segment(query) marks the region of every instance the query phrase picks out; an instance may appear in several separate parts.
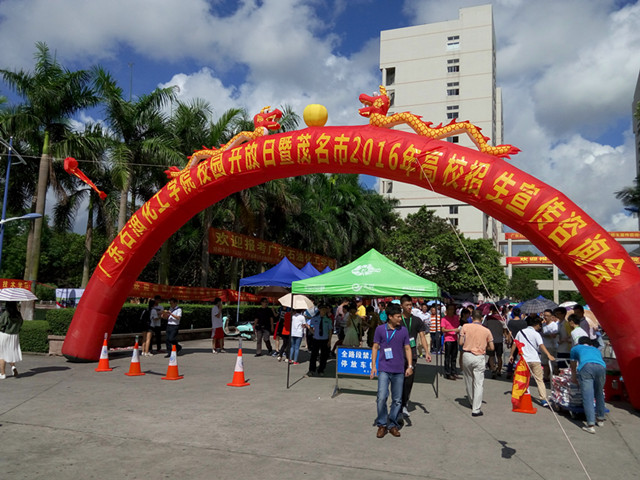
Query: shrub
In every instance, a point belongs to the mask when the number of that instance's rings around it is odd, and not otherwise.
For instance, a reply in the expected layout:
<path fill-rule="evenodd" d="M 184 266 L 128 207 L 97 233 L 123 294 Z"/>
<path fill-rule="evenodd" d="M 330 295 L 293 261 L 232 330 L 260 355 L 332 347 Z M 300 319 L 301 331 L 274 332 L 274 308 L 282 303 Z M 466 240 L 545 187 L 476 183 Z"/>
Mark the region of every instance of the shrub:
<path fill-rule="evenodd" d="M 144 331 L 144 326 L 141 320 L 141 315 L 146 306 L 142 304 L 125 304 L 119 313 L 112 333 L 134 333 Z M 211 305 L 195 304 L 179 304 L 183 310 L 183 317 L 180 325 L 181 329 L 200 328 L 211 328 Z M 50 334 L 55 335 L 66 335 L 68 329 L 75 312 L 75 308 L 66 308 L 64 309 L 51 309 L 46 311 L 46 319 L 49 324 Z M 254 320 L 254 312 L 256 307 L 251 305 L 240 305 L 240 322 Z M 229 325 L 236 325 L 236 317 L 237 305 L 223 306 L 223 315 L 229 316 Z M 162 326 L 166 328 L 166 321 L 163 321 Z"/>
<path fill-rule="evenodd" d="M 34 320 L 24 322 L 19 336 L 21 349 L 26 352 L 33 352 L 48 353 L 48 335 L 49 325 L 47 321 L 42 321 Z"/>
<path fill-rule="evenodd" d="M 67 331 L 72 319 L 73 315 L 75 312 L 75 308 L 67 308 L 65 309 L 50 309 L 46 311 L 46 321 L 48 322 L 50 334 L 55 335 L 66 335 Z"/>

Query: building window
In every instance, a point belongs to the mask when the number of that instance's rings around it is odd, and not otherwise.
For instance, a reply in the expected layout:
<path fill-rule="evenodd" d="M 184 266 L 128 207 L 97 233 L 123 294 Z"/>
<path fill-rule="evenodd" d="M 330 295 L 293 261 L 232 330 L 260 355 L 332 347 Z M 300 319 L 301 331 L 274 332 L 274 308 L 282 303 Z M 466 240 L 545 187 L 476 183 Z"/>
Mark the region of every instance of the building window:
<path fill-rule="evenodd" d="M 447 119 L 455 119 L 459 118 L 459 111 L 455 110 L 452 110 L 447 112 Z M 449 108 L 448 109 L 449 111 Z"/>
<path fill-rule="evenodd" d="M 451 137 L 447 137 L 447 142 L 452 143 L 459 143 L 459 137 L 457 136 L 453 136 Z"/>
<path fill-rule="evenodd" d="M 448 36 L 447 39 L 447 49 L 450 50 L 454 50 L 459 49 L 460 45 L 460 37 L 457 35 L 453 36 Z"/>
<path fill-rule="evenodd" d="M 458 210 L 458 206 L 456 205 L 452 205 L 454 206 L 449 206 L 449 214 L 451 215 L 455 215 L 459 213 Z"/>
<path fill-rule="evenodd" d="M 392 107 L 394 106 L 395 102 L 395 91 L 393 90 L 388 90 L 387 93 L 387 95 L 389 99 L 389 106 Z"/>
<path fill-rule="evenodd" d="M 448 218 L 448 219 L 452 226 L 457 227 L 458 227 L 458 218 Z"/>
<path fill-rule="evenodd" d="M 387 68 L 386 71 L 386 84 L 387 86 L 392 85 L 394 85 L 395 81 L 395 67 L 391 67 L 393 68 Z"/>
<path fill-rule="evenodd" d="M 389 180 L 383 180 L 382 183 L 382 193 L 385 194 L 389 194 L 393 192 L 393 182 Z"/>
<path fill-rule="evenodd" d="M 459 87 L 459 82 L 448 82 L 447 85 L 447 95 L 450 96 L 454 96 L 459 95 L 459 90 L 458 85 Z"/>
<path fill-rule="evenodd" d="M 447 60 L 447 72 L 450 73 L 457 73 L 460 71 L 459 66 L 459 59 L 451 59 Z"/>

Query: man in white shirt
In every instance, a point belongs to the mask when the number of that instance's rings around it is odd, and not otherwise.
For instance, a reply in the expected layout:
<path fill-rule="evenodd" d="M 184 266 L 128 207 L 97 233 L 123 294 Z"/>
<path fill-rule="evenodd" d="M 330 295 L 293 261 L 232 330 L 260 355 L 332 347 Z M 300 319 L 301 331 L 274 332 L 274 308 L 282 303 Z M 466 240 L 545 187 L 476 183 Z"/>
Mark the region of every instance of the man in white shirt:
<path fill-rule="evenodd" d="M 173 345 L 175 345 L 178 354 L 182 350 L 182 346 L 178 343 L 177 339 L 182 312 L 182 309 L 178 306 L 177 299 L 171 297 L 170 302 L 170 306 L 169 310 L 163 312 L 163 318 L 167 319 L 166 338 L 166 343 L 167 351 L 166 358 L 170 358 Z"/>
<path fill-rule="evenodd" d="M 540 403 L 543 407 L 548 407 L 547 394 L 543 378 L 543 373 L 539 353 L 540 350 L 545 353 L 550 361 L 555 361 L 555 357 L 550 353 L 544 345 L 540 332 L 542 328 L 542 320 L 537 317 L 530 321 L 530 326 L 518 332 L 515 339 L 523 344 L 522 351 L 522 357 L 528 365 L 532 376 L 535 380 L 537 385 L 539 395 Z M 514 353 L 517 347 L 515 341 L 511 349 L 510 363 L 513 362 Z"/>
<path fill-rule="evenodd" d="M 579 316 L 575 314 L 571 314 L 568 318 L 569 323 L 572 328 L 571 334 L 572 342 L 572 346 L 578 345 L 579 339 L 585 336 L 589 336 L 587 332 L 580 326 L 580 320 Z"/>
<path fill-rule="evenodd" d="M 222 302 L 221 298 L 217 297 L 214 300 L 211 313 L 212 325 L 212 353 L 224 353 L 224 337 L 222 313 Z"/>

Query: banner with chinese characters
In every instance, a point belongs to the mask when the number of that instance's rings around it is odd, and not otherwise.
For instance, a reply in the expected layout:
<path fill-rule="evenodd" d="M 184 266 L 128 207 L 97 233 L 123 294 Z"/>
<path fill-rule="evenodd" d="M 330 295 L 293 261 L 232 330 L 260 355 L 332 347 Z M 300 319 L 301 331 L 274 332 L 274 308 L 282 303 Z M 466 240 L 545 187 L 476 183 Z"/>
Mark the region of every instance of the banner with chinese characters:
<path fill-rule="evenodd" d="M 369 376 L 371 372 L 371 354 L 372 350 L 367 348 L 348 348 L 339 346 L 337 350 L 337 374 L 354 375 L 362 375 Z"/>
<path fill-rule="evenodd" d="M 68 358 L 97 360 L 105 332 L 112 332 L 119 309 L 141 272 L 166 240 L 197 213 L 234 193 L 274 179 L 318 173 L 363 174 L 416 185 L 471 205 L 523 235 L 574 282 L 607 333 L 614 349 L 634 406 L 640 409 L 640 320 L 633 316 L 620 315 L 619 312 L 634 311 L 640 292 L 640 272 L 623 246 L 560 190 L 494 155 L 440 140 L 427 123 L 416 116 L 405 115 L 399 121 L 409 122 L 419 134 L 386 128 L 399 123 L 378 113 L 369 125 L 314 127 L 264 136 L 199 161 L 173 178 L 134 214 L 105 251 L 76 311 L 62 350 Z M 457 133 L 457 125 L 445 125 L 442 129 Z"/>
<path fill-rule="evenodd" d="M 552 265 L 552 261 L 548 257 L 542 256 L 513 256 L 509 257 L 506 257 L 506 263 L 509 265 Z M 640 265 L 640 257 L 630 257 L 633 262 L 637 265 Z"/>
<path fill-rule="evenodd" d="M 215 228 L 209 228 L 209 253 L 234 257 L 273 264 L 280 262 L 285 255 L 299 269 L 309 262 L 320 271 L 328 266 L 333 270 L 338 265 L 335 259 L 288 247 L 253 237 Z"/>
<path fill-rule="evenodd" d="M 30 281 L 15 279 L 0 279 L 0 288 L 21 288 L 31 290 L 32 282 Z"/>
<path fill-rule="evenodd" d="M 156 294 L 165 299 L 176 298 L 177 300 L 196 301 L 213 301 L 217 296 L 224 302 L 238 302 L 238 291 L 229 289 L 221 289 L 198 287 L 174 286 L 165 285 L 136 281 L 131 291 L 129 297 L 153 298 Z M 259 303 L 260 297 L 247 292 L 242 292 L 240 300 L 244 302 Z"/>
<path fill-rule="evenodd" d="M 616 231 L 607 233 L 614 239 L 640 239 L 640 231 Z M 526 240 L 527 238 L 523 234 L 516 232 L 505 232 L 505 239 L 510 240 Z"/>

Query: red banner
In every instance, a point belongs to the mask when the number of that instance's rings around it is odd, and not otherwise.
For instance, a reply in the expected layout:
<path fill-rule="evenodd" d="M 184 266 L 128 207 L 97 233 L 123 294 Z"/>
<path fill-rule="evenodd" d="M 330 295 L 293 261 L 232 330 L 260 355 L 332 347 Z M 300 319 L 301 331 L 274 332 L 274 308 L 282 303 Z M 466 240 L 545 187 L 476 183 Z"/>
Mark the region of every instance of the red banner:
<path fill-rule="evenodd" d="M 620 231 L 616 232 L 608 232 L 611 237 L 617 239 L 640 239 L 640 231 Z M 516 232 L 505 232 L 505 239 L 510 240 L 525 240 L 527 239 L 523 234 Z"/>
<path fill-rule="evenodd" d="M 32 282 L 30 281 L 14 279 L 0 279 L 0 288 L 21 288 L 31 290 Z"/>
<path fill-rule="evenodd" d="M 295 265 L 299 268 L 310 262 L 317 269 L 321 271 L 328 265 L 333 271 L 337 265 L 336 260 L 331 258 L 280 245 L 279 244 L 224 230 L 209 228 L 209 253 L 240 258 L 273 264 L 277 264 L 285 256 Z"/>
<path fill-rule="evenodd" d="M 520 357 L 516 365 L 513 377 L 512 396 L 512 404 L 515 409 L 520 408 L 521 400 L 524 394 L 527 393 L 531 374 L 525 360 L 522 358 L 522 348 L 524 344 L 516 340 L 515 341 L 518 351 Z"/>
<path fill-rule="evenodd" d="M 147 298 L 152 298 L 156 295 L 160 295 L 164 299 L 175 298 L 179 300 L 202 301 L 212 301 L 217 297 L 221 298 L 224 302 L 238 302 L 238 291 L 227 289 L 221 289 L 198 287 L 172 286 L 136 281 L 130 292 L 129 296 Z M 240 301 L 255 303 L 259 303 L 260 297 L 250 293 L 242 292 Z"/>
<path fill-rule="evenodd" d="M 509 265 L 551 265 L 552 261 L 548 257 L 542 256 L 521 256 L 515 257 L 506 257 L 506 263 Z M 640 257 L 631 257 L 632 260 L 636 265 L 640 265 Z"/>

